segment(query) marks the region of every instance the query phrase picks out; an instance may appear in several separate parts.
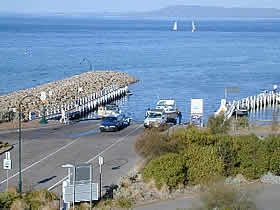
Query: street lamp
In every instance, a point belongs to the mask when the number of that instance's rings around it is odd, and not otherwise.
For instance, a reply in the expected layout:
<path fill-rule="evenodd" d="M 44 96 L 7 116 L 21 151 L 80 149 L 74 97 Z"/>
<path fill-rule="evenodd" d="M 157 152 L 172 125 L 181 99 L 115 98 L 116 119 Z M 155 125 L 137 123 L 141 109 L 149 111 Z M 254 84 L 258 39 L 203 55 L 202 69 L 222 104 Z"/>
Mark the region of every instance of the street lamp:
<path fill-rule="evenodd" d="M 86 62 L 85 61 L 89 64 L 89 71 L 93 71 L 92 64 L 89 59 L 85 58 L 83 58 L 83 60 L 79 63 L 82 64 L 82 62 Z"/>

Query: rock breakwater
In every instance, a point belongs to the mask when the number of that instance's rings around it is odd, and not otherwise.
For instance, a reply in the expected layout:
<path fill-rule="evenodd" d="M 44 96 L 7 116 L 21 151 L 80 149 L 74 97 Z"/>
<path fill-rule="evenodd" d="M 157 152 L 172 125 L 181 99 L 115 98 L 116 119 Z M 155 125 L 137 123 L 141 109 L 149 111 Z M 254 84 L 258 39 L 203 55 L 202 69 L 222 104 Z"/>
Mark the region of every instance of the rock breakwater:
<path fill-rule="evenodd" d="M 47 98 L 45 104 L 46 108 L 51 107 L 60 106 L 64 104 L 68 104 L 73 103 L 78 99 L 98 92 L 103 90 L 105 88 L 113 85 L 117 85 L 120 87 L 125 87 L 129 85 L 138 81 L 136 78 L 126 73 L 117 72 L 113 71 L 96 71 L 94 72 L 88 72 L 68 78 L 61 80 L 52 82 L 32 88 L 24 90 L 20 90 L 6 95 L 0 96 L 0 120 L 3 120 L 4 117 L 8 122 L 7 117 L 10 118 L 10 113 L 8 117 L 6 113 L 14 112 L 18 107 L 20 102 L 25 96 L 30 95 L 30 97 L 25 98 L 22 102 L 22 107 L 25 119 L 28 119 L 28 113 L 32 111 L 39 112 L 42 108 L 42 103 L 40 100 L 41 93 L 42 91 L 46 92 Z"/>

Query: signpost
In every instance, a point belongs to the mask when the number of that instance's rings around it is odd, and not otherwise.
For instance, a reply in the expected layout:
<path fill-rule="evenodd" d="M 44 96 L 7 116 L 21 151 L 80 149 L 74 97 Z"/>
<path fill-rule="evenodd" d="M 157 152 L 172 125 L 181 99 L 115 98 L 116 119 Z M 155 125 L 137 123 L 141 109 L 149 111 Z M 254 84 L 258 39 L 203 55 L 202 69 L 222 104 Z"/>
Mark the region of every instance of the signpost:
<path fill-rule="evenodd" d="M 5 155 L 5 159 L 3 161 L 3 169 L 7 171 L 7 192 L 8 190 L 9 182 L 8 184 L 9 176 L 9 172 L 8 174 L 9 170 L 13 169 L 12 168 L 12 162 L 10 158 L 10 152 L 6 152 Z"/>

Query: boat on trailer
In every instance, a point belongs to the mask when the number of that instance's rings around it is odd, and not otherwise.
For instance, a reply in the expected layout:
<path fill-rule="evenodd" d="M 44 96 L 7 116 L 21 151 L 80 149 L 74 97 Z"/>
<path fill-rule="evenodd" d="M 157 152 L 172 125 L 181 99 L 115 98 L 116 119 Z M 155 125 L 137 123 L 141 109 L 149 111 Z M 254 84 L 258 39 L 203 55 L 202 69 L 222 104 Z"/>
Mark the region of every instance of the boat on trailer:
<path fill-rule="evenodd" d="M 163 109 L 165 112 L 167 116 L 167 122 L 173 123 L 176 124 L 177 122 L 177 118 L 178 116 L 177 111 L 176 104 L 175 100 L 169 99 L 161 99 L 163 100 L 159 100 L 156 104 L 156 109 Z"/>

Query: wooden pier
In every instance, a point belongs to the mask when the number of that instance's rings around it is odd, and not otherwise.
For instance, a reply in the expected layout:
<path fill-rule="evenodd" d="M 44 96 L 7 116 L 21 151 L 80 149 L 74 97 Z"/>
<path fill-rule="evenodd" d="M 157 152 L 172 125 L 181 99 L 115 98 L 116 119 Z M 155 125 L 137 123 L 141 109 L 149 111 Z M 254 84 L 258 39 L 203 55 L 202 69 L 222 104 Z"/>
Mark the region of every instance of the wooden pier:
<path fill-rule="evenodd" d="M 214 114 L 217 115 L 224 112 L 225 120 L 229 120 L 235 111 L 235 110 L 239 110 L 240 108 L 245 107 L 250 111 L 264 109 L 268 106 L 274 106 L 280 102 L 280 93 L 275 91 L 268 91 L 254 96 L 250 96 L 236 101 L 228 102 L 224 99 L 222 99 L 220 109 Z"/>

